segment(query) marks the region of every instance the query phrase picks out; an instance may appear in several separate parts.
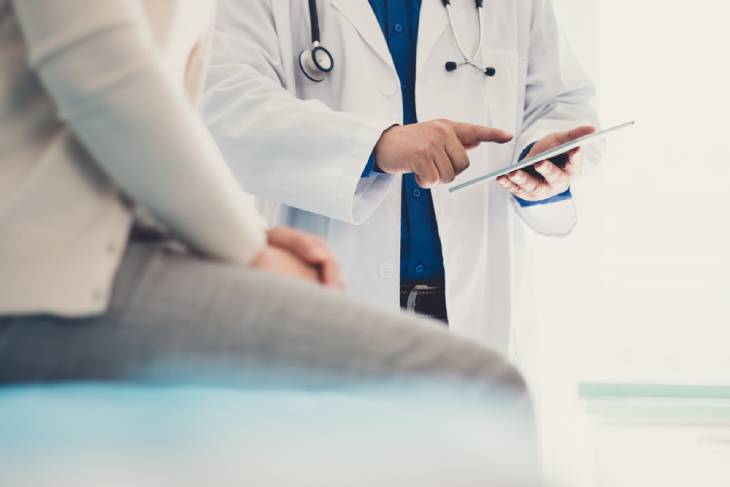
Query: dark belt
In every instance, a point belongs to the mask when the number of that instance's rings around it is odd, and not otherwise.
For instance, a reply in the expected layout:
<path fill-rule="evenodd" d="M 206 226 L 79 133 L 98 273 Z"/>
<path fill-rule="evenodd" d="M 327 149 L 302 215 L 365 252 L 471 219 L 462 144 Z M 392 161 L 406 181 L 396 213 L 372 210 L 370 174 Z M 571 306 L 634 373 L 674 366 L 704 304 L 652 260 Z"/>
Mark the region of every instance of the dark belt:
<path fill-rule="evenodd" d="M 414 313 L 444 322 L 448 325 L 448 320 L 445 295 L 445 287 L 443 282 L 401 282 L 400 300 L 401 308 Z"/>

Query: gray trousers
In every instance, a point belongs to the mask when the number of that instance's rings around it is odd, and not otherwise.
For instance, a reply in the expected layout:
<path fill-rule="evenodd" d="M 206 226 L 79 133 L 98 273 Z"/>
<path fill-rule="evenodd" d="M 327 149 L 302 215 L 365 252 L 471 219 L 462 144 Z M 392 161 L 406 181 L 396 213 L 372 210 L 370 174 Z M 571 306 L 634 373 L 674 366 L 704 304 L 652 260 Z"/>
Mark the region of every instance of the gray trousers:
<path fill-rule="evenodd" d="M 529 404 L 526 388 L 520 374 L 495 352 L 451 335 L 443 326 L 408 315 L 380 311 L 358 304 L 341 294 L 259 272 L 212 262 L 187 253 L 167 251 L 161 243 L 130 243 L 116 278 L 109 310 L 103 316 L 81 319 L 66 319 L 49 316 L 0 316 L 0 383 L 54 382 L 67 380 L 193 383 L 227 383 L 261 381 L 289 386 L 319 384 L 323 386 L 429 380 L 464 383 L 484 391 L 501 389 Z"/>

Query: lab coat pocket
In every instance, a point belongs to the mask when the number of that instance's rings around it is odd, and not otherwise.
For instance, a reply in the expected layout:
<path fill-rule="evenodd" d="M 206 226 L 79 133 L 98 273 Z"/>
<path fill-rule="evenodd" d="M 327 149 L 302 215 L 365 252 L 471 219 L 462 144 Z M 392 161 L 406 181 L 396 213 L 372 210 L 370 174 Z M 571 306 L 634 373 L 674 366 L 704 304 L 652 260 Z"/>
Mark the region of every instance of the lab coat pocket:
<path fill-rule="evenodd" d="M 516 50 L 487 50 L 482 55 L 482 65 L 494 69 L 494 75 L 488 78 L 486 85 L 486 106 L 487 120 L 490 125 L 512 133 L 518 127 L 519 111 L 518 103 L 519 97 L 517 78 L 518 55 Z"/>

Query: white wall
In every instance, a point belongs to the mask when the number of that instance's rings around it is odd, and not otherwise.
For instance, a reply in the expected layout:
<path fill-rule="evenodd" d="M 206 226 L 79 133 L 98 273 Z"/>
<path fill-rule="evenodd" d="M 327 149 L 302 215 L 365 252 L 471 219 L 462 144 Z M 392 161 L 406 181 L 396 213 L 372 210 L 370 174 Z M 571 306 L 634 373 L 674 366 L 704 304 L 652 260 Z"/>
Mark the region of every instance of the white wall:
<path fill-rule="evenodd" d="M 730 126 L 725 115 L 730 108 L 730 72 L 728 68 L 728 6 L 716 0 L 700 0 L 690 3 L 650 0 L 554 0 L 563 29 L 587 71 L 597 80 L 599 112 L 604 125 L 637 118 L 638 128 L 609 141 L 609 154 L 599 170 L 590 170 L 574 189 L 580 208 L 581 223 L 574 235 L 563 241 L 536 239 L 535 251 L 539 325 L 539 393 L 546 436 L 549 473 L 563 485 L 592 485 L 590 436 L 575 393 L 578 380 L 600 380 L 730 384 L 730 276 Z"/>
<path fill-rule="evenodd" d="M 606 119 L 631 111 L 640 122 L 635 138 L 613 148 L 604 172 L 603 187 L 601 277 L 604 293 L 624 306 L 603 310 L 603 326 L 612 324 L 616 330 L 605 334 L 604 344 L 615 347 L 624 338 L 637 337 L 634 346 L 621 346 L 625 367 L 639 369 L 636 374 L 664 381 L 730 383 L 730 365 L 723 345 L 730 342 L 730 164 L 727 112 L 730 108 L 730 72 L 727 59 L 729 8 L 725 2 L 701 0 L 682 6 L 675 2 L 612 0 L 601 4 L 601 95 L 604 100 L 603 115 Z M 629 373 L 621 370 L 607 374 L 620 376 Z M 627 196 L 613 201 L 611 194 Z M 609 30 L 611 24 L 621 28 Z"/>

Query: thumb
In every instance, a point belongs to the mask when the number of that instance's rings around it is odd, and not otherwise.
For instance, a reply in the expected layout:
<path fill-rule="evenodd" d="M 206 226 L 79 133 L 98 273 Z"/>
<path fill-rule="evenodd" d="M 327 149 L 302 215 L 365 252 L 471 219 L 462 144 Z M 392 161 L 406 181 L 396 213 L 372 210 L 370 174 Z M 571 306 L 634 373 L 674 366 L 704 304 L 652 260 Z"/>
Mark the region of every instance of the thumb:
<path fill-rule="evenodd" d="M 557 133 L 555 134 L 557 142 L 560 144 L 563 144 L 582 137 L 592 134 L 596 132 L 596 128 L 590 125 L 586 125 L 584 126 L 580 126 L 568 131 Z"/>
<path fill-rule="evenodd" d="M 482 142 L 493 142 L 502 144 L 511 141 L 514 136 L 502 130 L 485 126 L 456 122 L 452 122 L 454 131 L 464 147 L 468 148 L 477 146 Z"/>

